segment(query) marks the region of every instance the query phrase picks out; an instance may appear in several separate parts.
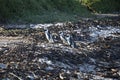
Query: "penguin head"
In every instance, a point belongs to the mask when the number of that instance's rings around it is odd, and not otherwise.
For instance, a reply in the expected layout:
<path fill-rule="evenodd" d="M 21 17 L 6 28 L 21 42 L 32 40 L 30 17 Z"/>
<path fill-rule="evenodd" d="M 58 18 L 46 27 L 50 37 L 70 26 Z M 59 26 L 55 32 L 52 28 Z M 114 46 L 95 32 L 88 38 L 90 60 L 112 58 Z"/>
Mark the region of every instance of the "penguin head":
<path fill-rule="evenodd" d="M 48 29 L 47 27 L 44 27 L 44 30 L 45 32 L 49 30 Z"/>
<path fill-rule="evenodd" d="M 60 31 L 59 34 L 61 36 L 63 36 L 64 35 L 62 31 Z"/>
<path fill-rule="evenodd" d="M 67 34 L 66 37 L 68 40 L 70 38 L 70 34 Z"/>

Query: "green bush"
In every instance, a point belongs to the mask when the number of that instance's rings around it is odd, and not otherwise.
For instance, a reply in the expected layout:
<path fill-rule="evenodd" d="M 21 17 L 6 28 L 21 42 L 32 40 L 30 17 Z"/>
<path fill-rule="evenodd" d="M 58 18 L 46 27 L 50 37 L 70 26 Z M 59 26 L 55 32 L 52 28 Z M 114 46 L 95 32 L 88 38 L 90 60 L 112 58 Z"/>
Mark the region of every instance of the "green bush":
<path fill-rule="evenodd" d="M 96 12 L 101 13 L 109 13 L 116 12 L 120 12 L 120 0 L 82 0 L 82 3 L 85 5 L 90 9 L 91 9 Z"/>
<path fill-rule="evenodd" d="M 81 16 L 85 15 L 89 13 L 86 9 L 85 7 L 81 6 L 81 3 L 80 5 L 79 0 L 0 0 L 0 22 L 27 22 L 25 21 L 32 22 L 30 21 L 35 22 L 36 22 L 36 20 L 38 20 L 42 18 L 43 15 L 43 18 L 46 14 L 47 18 L 53 19 L 52 21 L 56 20 L 60 20 L 62 19 L 57 19 L 54 17 L 54 14 L 58 17 L 61 13 L 65 18 L 66 14 L 71 15 L 71 14 L 76 15 L 81 15 Z M 33 20 L 30 19 L 34 18 L 33 19 Z M 49 19 L 48 21 L 51 21 Z M 57 11 L 57 16 L 56 14 Z M 36 18 L 38 17 L 39 17 L 40 18 Z M 41 20 L 40 22 L 42 22 Z M 70 18 L 71 20 L 71 17 Z M 53 18 L 54 18 L 56 19 L 54 19 Z M 37 21 L 38 22 L 40 21 Z"/>

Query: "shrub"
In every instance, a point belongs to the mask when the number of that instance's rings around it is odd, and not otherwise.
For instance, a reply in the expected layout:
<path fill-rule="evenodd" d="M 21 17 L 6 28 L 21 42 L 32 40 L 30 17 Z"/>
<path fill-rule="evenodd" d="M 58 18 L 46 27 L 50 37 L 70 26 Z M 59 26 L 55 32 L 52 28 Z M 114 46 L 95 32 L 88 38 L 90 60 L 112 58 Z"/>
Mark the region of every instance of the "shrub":
<path fill-rule="evenodd" d="M 102 13 L 109 13 L 116 12 L 120 12 L 120 5 L 119 7 L 120 3 L 120 0 L 82 0 L 82 3 L 87 6 L 87 7 L 95 12 Z"/>
<path fill-rule="evenodd" d="M 30 21 L 28 22 L 32 21 L 35 22 L 32 20 L 28 20 L 29 19 L 33 19 L 31 18 L 35 19 L 35 17 L 39 15 L 40 16 L 41 16 L 47 13 L 48 18 L 50 17 L 52 20 L 51 16 L 49 16 L 48 12 L 52 12 L 54 14 L 56 12 L 61 12 L 59 13 L 58 14 L 58 15 L 62 13 L 63 14 L 64 12 L 66 16 L 66 13 L 75 15 L 77 14 L 78 15 L 83 15 L 84 12 L 84 14 L 88 13 L 86 9 L 84 8 L 86 7 L 81 6 L 81 4 L 77 1 L 79 0 L 0 0 L 0 21 L 4 22 L 5 21 L 9 22 L 10 21 L 14 21 L 12 22 L 16 21 L 20 22 L 24 20 L 26 21 Z M 27 18 L 28 16 L 28 19 Z"/>

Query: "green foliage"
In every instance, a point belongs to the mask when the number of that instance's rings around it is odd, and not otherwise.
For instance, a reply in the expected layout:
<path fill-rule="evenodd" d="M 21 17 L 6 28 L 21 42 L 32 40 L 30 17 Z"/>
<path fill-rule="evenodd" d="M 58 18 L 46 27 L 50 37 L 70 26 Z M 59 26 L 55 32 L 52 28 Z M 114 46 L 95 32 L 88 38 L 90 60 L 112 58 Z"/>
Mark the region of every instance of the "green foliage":
<path fill-rule="evenodd" d="M 62 17 L 64 21 L 65 20 L 70 20 L 74 17 L 71 17 L 75 15 L 86 16 L 86 14 L 90 14 L 90 12 L 86 10 L 86 8 L 82 6 L 81 5 L 78 0 L 0 0 L 0 23 L 1 21 L 4 22 L 11 22 L 9 23 L 14 22 L 12 23 L 17 22 L 21 22 L 19 23 L 24 22 L 26 23 L 31 22 L 45 22 L 43 21 L 48 22 L 50 21 L 52 22 L 56 20 L 57 21 L 62 21 Z M 43 20 L 46 19 L 48 20 Z M 41 19 L 42 21 L 40 21 Z"/>
<path fill-rule="evenodd" d="M 82 0 L 82 3 L 91 9 L 99 13 L 109 13 L 116 12 L 120 12 L 120 0 Z"/>
<path fill-rule="evenodd" d="M 91 10 L 94 12 L 103 13 L 116 12 L 120 12 L 120 0 L 0 0 L 0 22 L 6 22 L 15 23 L 13 22 L 20 23 L 27 23 L 34 22 L 32 23 L 47 22 L 63 21 L 70 20 L 75 20 L 77 14 L 77 16 L 87 17 L 91 16 L 90 11 L 87 10 L 81 3 L 85 5 Z"/>
<path fill-rule="evenodd" d="M 13 1 L 9 0 L 0 0 L 0 18 L 4 19 L 2 20 L 9 18 L 13 15 L 17 15 L 21 16 L 21 15 L 23 11 L 24 6 L 22 6 L 23 4 L 24 3 L 20 0 L 16 1 L 18 0 L 11 0 Z"/>

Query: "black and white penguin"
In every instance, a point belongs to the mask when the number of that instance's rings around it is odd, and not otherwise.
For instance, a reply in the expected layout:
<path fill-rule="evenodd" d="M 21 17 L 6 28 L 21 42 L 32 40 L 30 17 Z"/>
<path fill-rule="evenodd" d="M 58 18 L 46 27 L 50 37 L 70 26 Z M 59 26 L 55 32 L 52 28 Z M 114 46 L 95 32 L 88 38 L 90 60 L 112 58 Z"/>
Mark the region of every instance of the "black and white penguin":
<path fill-rule="evenodd" d="M 47 39 L 50 43 L 53 43 L 54 41 L 50 32 L 47 28 L 44 28 L 45 34 L 45 35 Z"/>
<path fill-rule="evenodd" d="M 60 38 L 65 45 L 67 42 L 66 38 L 63 32 L 61 32 L 63 31 L 59 32 Z"/>
<path fill-rule="evenodd" d="M 68 34 L 67 34 L 66 38 L 67 42 L 72 48 L 76 48 L 76 45 L 73 39 L 72 35 Z"/>

